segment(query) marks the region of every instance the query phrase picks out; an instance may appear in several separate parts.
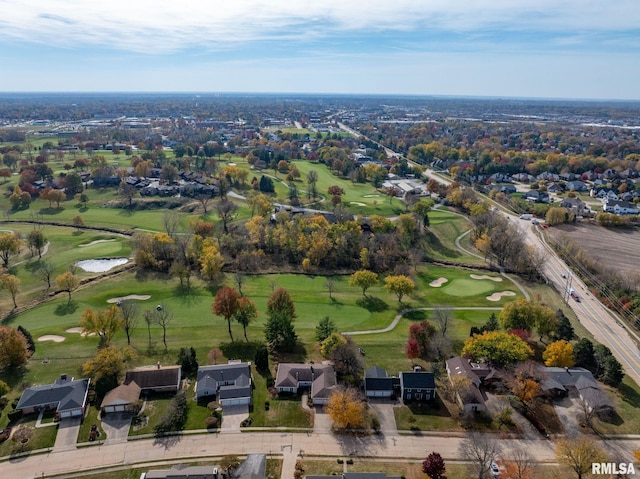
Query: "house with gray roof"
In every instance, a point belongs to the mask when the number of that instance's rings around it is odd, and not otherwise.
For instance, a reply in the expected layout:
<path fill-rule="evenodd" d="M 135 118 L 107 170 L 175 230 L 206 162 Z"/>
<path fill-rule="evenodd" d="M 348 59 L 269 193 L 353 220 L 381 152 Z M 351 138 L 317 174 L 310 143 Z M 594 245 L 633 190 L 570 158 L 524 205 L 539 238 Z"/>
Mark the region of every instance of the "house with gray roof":
<path fill-rule="evenodd" d="M 80 379 L 68 378 L 67 375 L 63 375 L 52 384 L 36 386 L 25 389 L 16 407 L 16 410 L 21 410 L 25 415 L 43 410 L 55 410 L 58 414 L 60 418 L 83 416 L 87 403 L 87 397 L 90 383 L 90 379 Z"/>
<path fill-rule="evenodd" d="M 555 396 L 562 396 L 574 393 L 587 404 L 590 409 L 595 409 L 597 414 L 608 413 L 614 410 L 614 405 L 602 390 L 590 371 L 584 368 L 540 367 L 544 377 L 541 383 L 542 390 Z"/>
<path fill-rule="evenodd" d="M 480 388 L 485 381 L 489 381 L 496 377 L 496 370 L 484 363 L 471 362 L 469 359 L 458 356 L 448 359 L 445 364 L 448 377 L 450 381 L 457 376 L 463 376 L 469 379 L 470 383 L 469 387 L 462 389 L 457 395 L 456 400 L 465 413 L 480 412 L 486 410 L 485 395 Z"/>
<path fill-rule="evenodd" d="M 197 372 L 196 395 L 197 399 L 206 398 L 218 401 L 222 407 L 236 405 L 249 405 L 252 401 L 252 379 L 250 365 L 248 362 L 231 361 L 226 364 L 199 367 Z"/>
<path fill-rule="evenodd" d="M 335 370 L 332 364 L 312 364 L 290 363 L 279 363 L 274 386 L 279 395 L 285 393 L 295 394 L 299 393 L 301 389 L 309 388 L 310 392 L 310 397 L 314 405 L 326 405 L 330 396 L 337 386 L 337 380 Z"/>
<path fill-rule="evenodd" d="M 394 395 L 398 391 L 400 390 L 400 378 L 393 376 L 388 376 L 387 371 L 377 366 L 372 366 L 365 371 L 364 384 L 364 388 L 366 397 L 379 397 L 388 398 Z"/>
<path fill-rule="evenodd" d="M 405 402 L 424 402 L 432 400 L 435 398 L 435 378 L 433 372 L 415 371 L 408 372 L 403 371 L 399 373 L 400 387 L 402 400 Z"/>

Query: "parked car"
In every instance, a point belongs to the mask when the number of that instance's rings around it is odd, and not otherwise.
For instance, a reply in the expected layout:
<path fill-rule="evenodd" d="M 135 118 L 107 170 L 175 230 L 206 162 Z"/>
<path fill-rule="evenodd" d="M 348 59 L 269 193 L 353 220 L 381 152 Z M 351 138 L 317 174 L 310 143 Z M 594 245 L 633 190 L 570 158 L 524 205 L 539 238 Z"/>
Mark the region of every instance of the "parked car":
<path fill-rule="evenodd" d="M 500 475 L 500 471 L 498 465 L 494 462 L 493 461 L 490 465 L 490 469 L 492 474 L 494 477 L 498 477 Z"/>

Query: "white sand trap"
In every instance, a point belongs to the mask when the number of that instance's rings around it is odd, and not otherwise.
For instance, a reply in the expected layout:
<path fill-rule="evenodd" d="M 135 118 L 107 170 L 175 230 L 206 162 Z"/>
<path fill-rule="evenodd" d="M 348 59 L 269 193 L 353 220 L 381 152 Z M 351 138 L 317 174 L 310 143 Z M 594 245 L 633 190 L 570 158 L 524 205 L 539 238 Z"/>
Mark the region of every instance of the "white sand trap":
<path fill-rule="evenodd" d="M 107 303 L 112 303 L 112 304 L 127 300 L 147 300 L 151 298 L 151 296 L 149 295 L 130 295 L 122 297 L 111 298 L 107 300 Z"/>
<path fill-rule="evenodd" d="M 38 336 L 38 341 L 53 341 L 57 343 L 65 341 L 65 337 L 57 335 L 44 335 L 39 337 Z"/>
<path fill-rule="evenodd" d="M 95 333 L 87 333 L 80 327 L 74 327 L 66 329 L 66 332 L 71 333 L 79 334 L 84 337 L 88 337 L 95 336 Z"/>
<path fill-rule="evenodd" d="M 496 282 L 502 282 L 503 280 L 502 278 L 485 275 L 481 275 L 471 274 L 470 276 L 472 279 L 481 280 L 487 279 Z"/>
<path fill-rule="evenodd" d="M 433 287 L 440 287 L 447 282 L 448 282 L 448 279 L 444 277 L 441 277 L 429 283 L 430 286 Z"/>
<path fill-rule="evenodd" d="M 116 241 L 115 237 L 111 239 L 106 239 L 96 240 L 92 242 L 84 244 L 79 244 L 78 247 L 86 247 L 101 243 L 112 242 Z"/>
<path fill-rule="evenodd" d="M 491 295 L 486 297 L 487 300 L 492 301 L 498 301 L 504 296 L 515 296 L 516 294 L 515 292 L 509 291 L 504 291 L 502 292 L 498 292 L 494 293 Z"/>
<path fill-rule="evenodd" d="M 361 202 L 352 202 L 354 201 L 350 202 L 351 205 L 362 206 L 366 206 L 366 204 Z"/>
<path fill-rule="evenodd" d="M 367 195 L 363 195 L 364 198 L 369 198 L 380 197 L 380 195 L 378 194 L 369 194 Z"/>

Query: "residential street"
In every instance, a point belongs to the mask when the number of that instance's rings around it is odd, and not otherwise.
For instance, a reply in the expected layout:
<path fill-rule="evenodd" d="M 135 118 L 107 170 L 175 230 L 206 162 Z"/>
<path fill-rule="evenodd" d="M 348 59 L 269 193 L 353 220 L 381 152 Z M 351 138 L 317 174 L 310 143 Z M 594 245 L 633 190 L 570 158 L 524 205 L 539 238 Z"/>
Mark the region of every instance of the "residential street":
<path fill-rule="evenodd" d="M 97 445 L 77 450 L 68 450 L 12 459 L 0 464 L 0 478 L 24 479 L 56 474 L 70 474 L 101 467 L 142 464 L 181 458 L 190 459 L 212 457 L 228 454 L 264 453 L 277 456 L 288 455 L 290 465 L 295 463 L 295 458 L 302 452 L 306 456 L 327 456 L 331 457 L 364 456 L 383 458 L 403 458 L 421 460 L 431 451 L 438 451 L 445 459 L 458 458 L 458 447 L 463 438 L 449 435 L 387 435 L 360 437 L 336 436 L 331 434 L 230 432 L 223 434 L 195 434 L 168 438 L 160 440 L 147 439 L 107 445 Z M 554 443 L 546 440 L 525 441 L 508 439 L 500 439 L 504 451 L 515 446 L 522 446 L 541 462 L 555 462 Z M 630 458 L 634 449 L 640 447 L 640 438 L 631 440 L 607 441 L 606 446 Z M 283 471 L 282 479 L 292 479 L 293 469 Z"/>

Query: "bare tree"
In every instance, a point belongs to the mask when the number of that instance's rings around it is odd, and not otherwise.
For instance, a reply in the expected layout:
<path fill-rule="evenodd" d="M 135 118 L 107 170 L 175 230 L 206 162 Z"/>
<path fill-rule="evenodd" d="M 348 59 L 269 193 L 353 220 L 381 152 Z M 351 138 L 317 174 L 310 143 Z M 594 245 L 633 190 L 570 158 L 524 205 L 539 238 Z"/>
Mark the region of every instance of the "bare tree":
<path fill-rule="evenodd" d="M 436 306 L 433 312 L 433 318 L 435 322 L 439 327 L 439 331 L 443 337 L 446 337 L 447 330 L 453 319 L 453 309 L 449 307 Z"/>
<path fill-rule="evenodd" d="M 223 224 L 223 230 L 225 234 L 229 232 L 228 228 L 228 224 L 236 218 L 238 206 L 230 200 L 224 199 L 219 201 L 216 205 L 216 211 L 219 217 Z"/>
<path fill-rule="evenodd" d="M 527 479 L 532 478 L 536 467 L 533 458 L 525 448 L 517 447 L 512 449 L 509 455 L 508 455 L 506 463 L 507 475 L 513 479 Z"/>
<path fill-rule="evenodd" d="M 173 238 L 175 236 L 179 223 L 180 217 L 177 211 L 170 210 L 165 212 L 162 219 L 164 228 L 166 233 Z"/>
<path fill-rule="evenodd" d="M 47 283 L 47 289 L 51 289 L 51 283 L 55 269 L 54 265 L 46 261 L 39 261 L 36 268 L 34 269 L 32 274 L 37 278 Z"/>
<path fill-rule="evenodd" d="M 203 213 L 205 216 L 208 212 L 208 206 L 212 199 L 210 195 L 204 194 L 197 194 L 195 198 L 199 201 L 203 209 Z"/>
<path fill-rule="evenodd" d="M 491 463 L 495 461 L 502 448 L 496 439 L 488 434 L 483 434 L 476 431 L 471 431 L 459 446 L 459 455 L 466 460 L 471 462 L 470 466 L 478 479 L 483 479 L 490 470 Z"/>
<path fill-rule="evenodd" d="M 163 341 L 165 348 L 165 352 L 167 349 L 166 334 L 166 330 L 169 324 L 173 321 L 174 317 L 173 313 L 163 305 L 157 305 L 154 314 L 156 324 L 160 325 L 163 330 Z"/>
<path fill-rule="evenodd" d="M 324 285 L 326 289 L 327 289 L 329 294 L 329 298 L 332 299 L 332 293 L 334 289 L 335 285 L 335 281 L 334 277 L 330 276 L 328 277 L 327 277 Z"/>
<path fill-rule="evenodd" d="M 148 331 L 148 347 L 150 351 L 152 347 L 151 329 L 151 325 L 155 323 L 155 320 L 154 311 L 150 310 L 146 310 L 144 313 L 144 318 L 147 325 Z"/>
<path fill-rule="evenodd" d="M 138 321 L 139 315 L 139 305 L 135 302 L 131 300 L 126 300 L 118 302 L 123 320 L 123 327 L 125 331 L 127 338 L 128 345 L 130 345 L 130 336 L 131 332 L 135 327 Z"/>
<path fill-rule="evenodd" d="M 245 282 L 245 275 L 237 272 L 233 274 L 233 279 L 237 286 L 238 291 L 241 297 L 242 296 L 243 296 L 242 290 L 242 286 Z"/>

